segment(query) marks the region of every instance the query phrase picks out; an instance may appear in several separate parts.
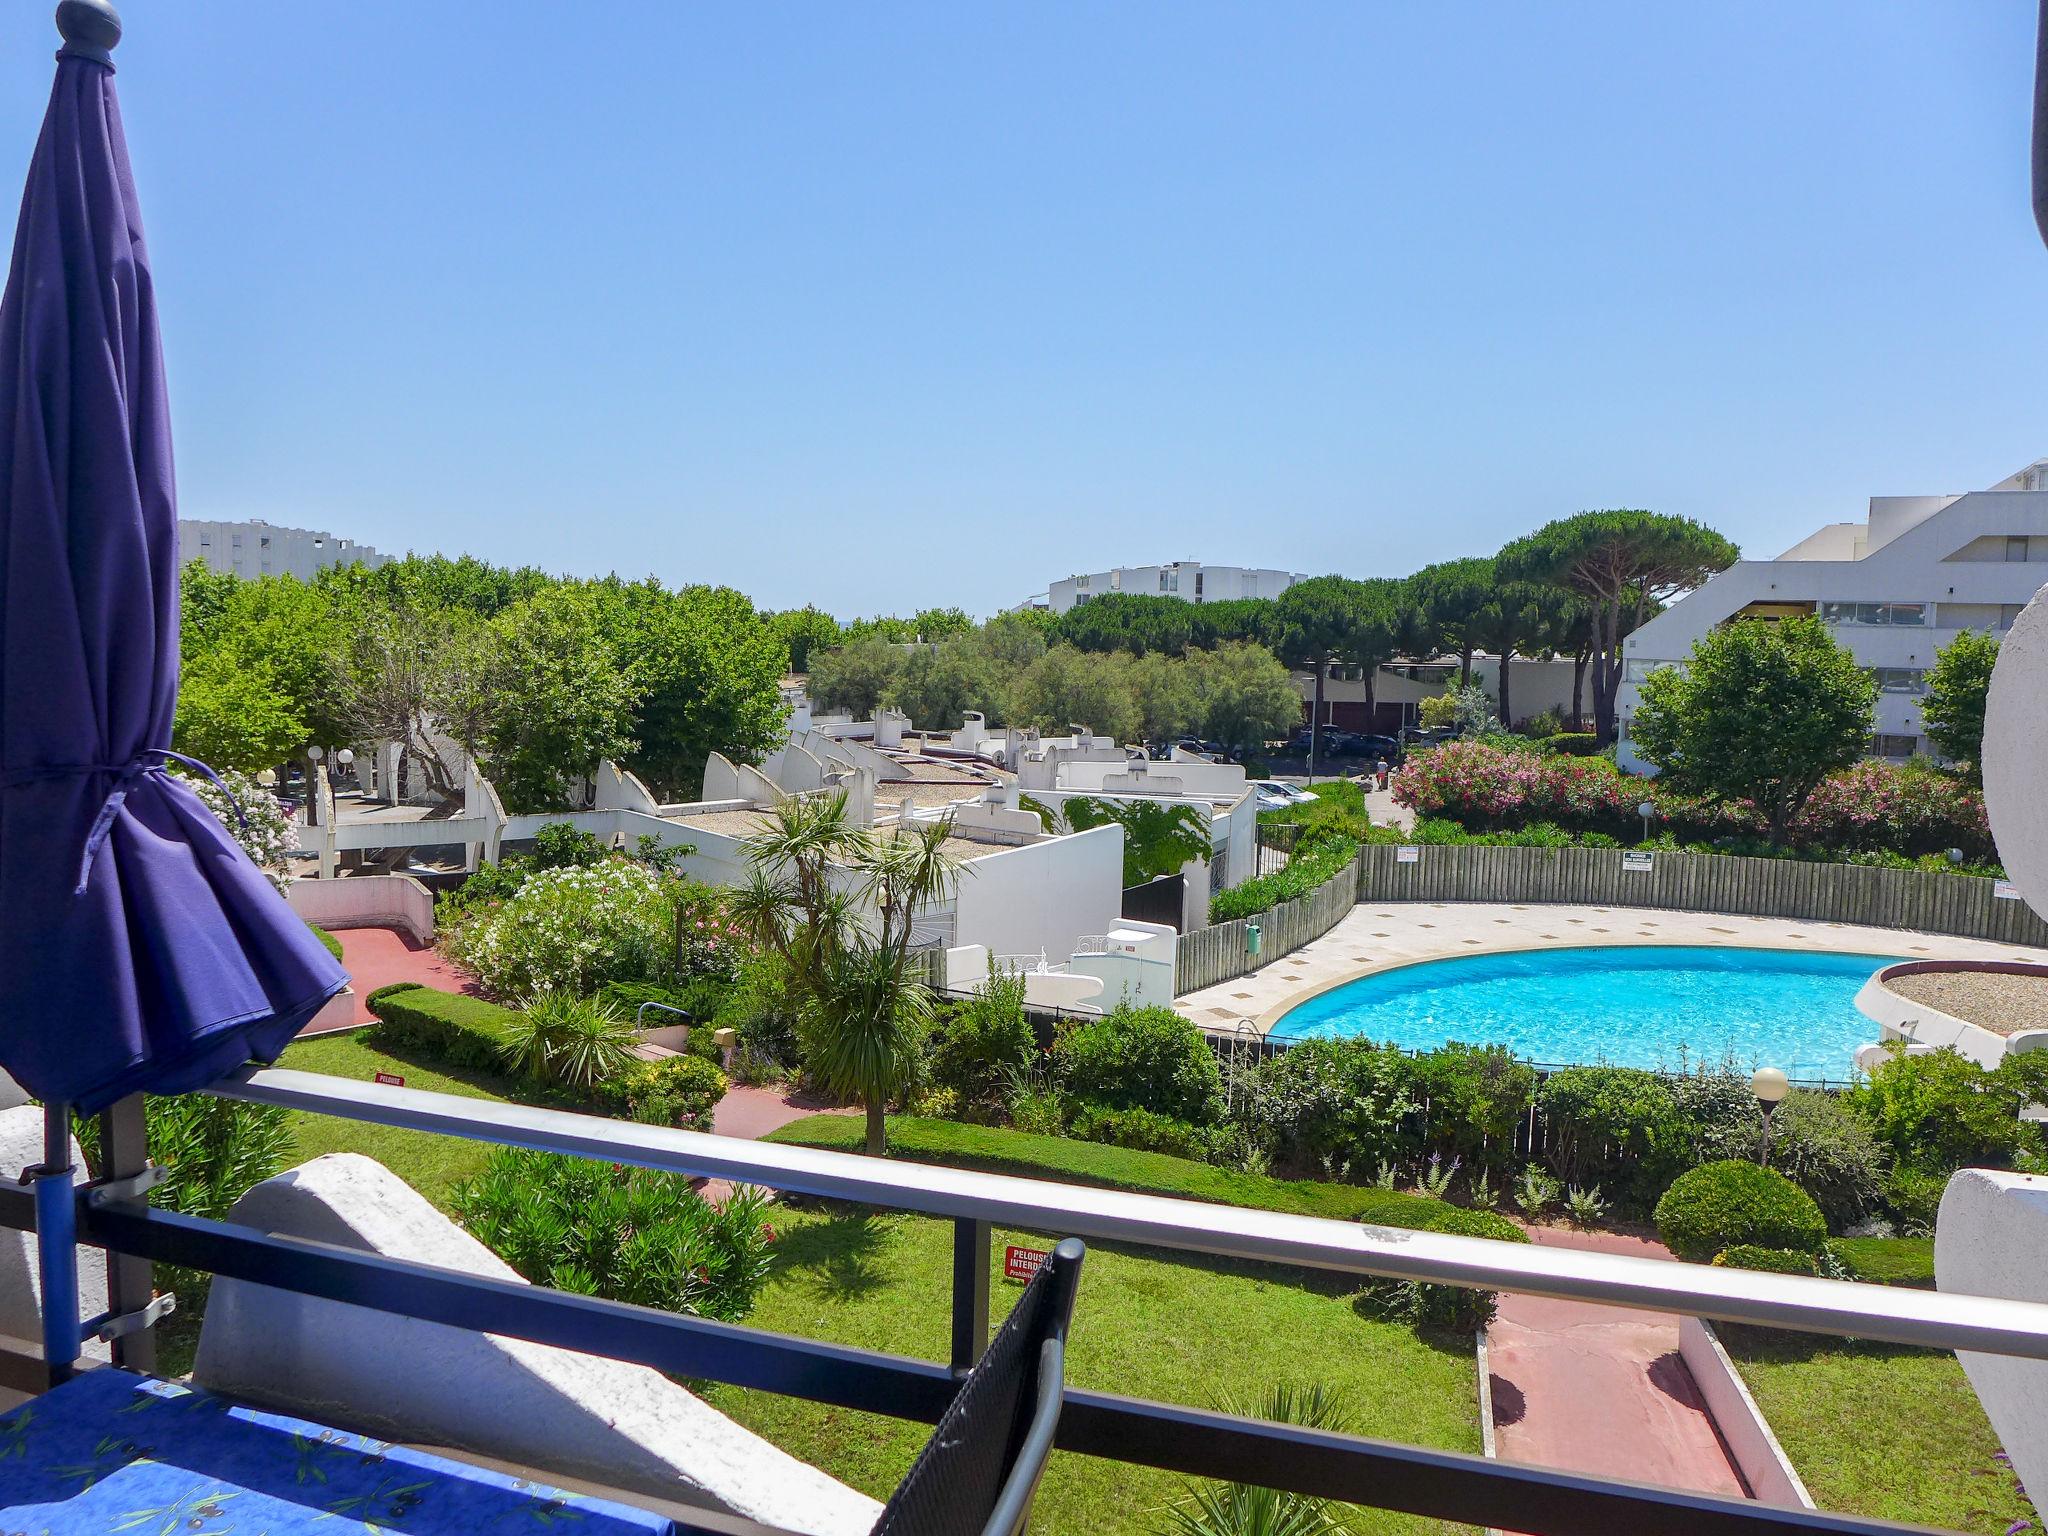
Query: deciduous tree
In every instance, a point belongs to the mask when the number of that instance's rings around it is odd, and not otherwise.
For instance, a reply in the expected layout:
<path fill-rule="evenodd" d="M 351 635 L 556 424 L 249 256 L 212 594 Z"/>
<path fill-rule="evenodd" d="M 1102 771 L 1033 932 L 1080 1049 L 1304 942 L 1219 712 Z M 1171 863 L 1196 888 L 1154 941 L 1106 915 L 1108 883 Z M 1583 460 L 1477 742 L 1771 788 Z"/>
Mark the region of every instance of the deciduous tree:
<path fill-rule="evenodd" d="M 1868 750 L 1876 688 L 1870 675 L 1817 618 L 1802 617 L 1779 621 L 1741 620 L 1711 633 L 1696 644 L 1686 666 L 1655 670 L 1646 681 L 1630 732 L 1638 750 L 1683 788 L 1719 799 L 1752 801 L 1767 821 L 1771 842 L 1783 846 L 1789 825 L 1827 775 L 1854 763 Z"/>
<path fill-rule="evenodd" d="M 1944 756 L 1961 766 L 1972 779 L 1981 782 L 1981 759 L 1989 685 L 1999 652 L 1999 643 L 1993 636 L 1977 631 L 1964 631 L 1937 653 L 1935 664 L 1929 671 L 1922 716 L 1929 737 Z"/>

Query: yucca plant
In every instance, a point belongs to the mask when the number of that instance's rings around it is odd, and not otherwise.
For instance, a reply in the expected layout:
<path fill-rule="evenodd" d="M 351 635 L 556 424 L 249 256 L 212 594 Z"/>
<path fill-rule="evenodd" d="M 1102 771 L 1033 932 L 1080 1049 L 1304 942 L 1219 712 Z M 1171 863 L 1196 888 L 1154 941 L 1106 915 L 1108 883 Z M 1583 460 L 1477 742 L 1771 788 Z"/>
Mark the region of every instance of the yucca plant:
<path fill-rule="evenodd" d="M 1354 1536 L 1356 1529 L 1345 1506 L 1330 1500 L 1241 1483 L 1209 1483 L 1189 1486 L 1175 1502 L 1161 1510 L 1160 1536 Z M 1280 1383 L 1270 1387 L 1258 1401 L 1245 1407 L 1226 1397 L 1219 1405 L 1225 1413 L 1341 1433 L 1352 1429 L 1351 1414 L 1342 1396 L 1322 1383 Z"/>
<path fill-rule="evenodd" d="M 1577 1227 L 1588 1228 L 1594 1226 L 1605 1216 L 1609 1203 L 1596 1186 L 1585 1187 L 1573 1186 L 1565 1193 L 1564 1202 L 1568 1217 Z"/>
<path fill-rule="evenodd" d="M 528 1001 L 509 1026 L 499 1050 L 509 1070 L 585 1093 L 603 1080 L 625 1069 L 634 1060 L 632 1047 L 637 1037 L 631 1024 L 606 1002 L 557 991 L 538 994 Z"/>

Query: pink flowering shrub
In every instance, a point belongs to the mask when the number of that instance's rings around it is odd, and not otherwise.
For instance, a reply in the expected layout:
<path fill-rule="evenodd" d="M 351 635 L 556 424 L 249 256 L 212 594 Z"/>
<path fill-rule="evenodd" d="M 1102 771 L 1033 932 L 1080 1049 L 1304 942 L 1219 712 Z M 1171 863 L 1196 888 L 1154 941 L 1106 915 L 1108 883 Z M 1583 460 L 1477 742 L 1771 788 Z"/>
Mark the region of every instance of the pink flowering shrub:
<path fill-rule="evenodd" d="M 1392 777 L 1395 800 L 1423 817 L 1442 817 L 1475 832 L 1512 831 L 1546 822 L 1573 832 L 1632 838 L 1640 828 L 1636 807 L 1646 799 L 1656 807 L 1655 828 L 1682 843 L 1760 839 L 1768 828 L 1750 801 L 1715 801 L 1681 793 L 1661 781 L 1624 775 L 1609 759 L 1541 755 L 1471 740 L 1416 754 Z M 1922 767 L 1867 760 L 1824 781 L 1790 826 L 1791 841 L 1797 848 L 1923 856 L 1959 847 L 1971 861 L 1992 857 L 1992 845 L 1981 793 L 1960 780 Z"/>

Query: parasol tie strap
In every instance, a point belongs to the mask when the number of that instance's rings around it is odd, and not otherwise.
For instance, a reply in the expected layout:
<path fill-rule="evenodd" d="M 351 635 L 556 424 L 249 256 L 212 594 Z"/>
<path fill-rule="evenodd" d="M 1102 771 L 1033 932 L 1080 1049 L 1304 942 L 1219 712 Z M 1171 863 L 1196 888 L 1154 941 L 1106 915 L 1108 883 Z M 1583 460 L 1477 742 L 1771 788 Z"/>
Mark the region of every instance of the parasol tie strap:
<path fill-rule="evenodd" d="M 101 774 L 115 776 L 115 784 L 102 803 L 85 840 L 74 897 L 86 893 L 96 856 L 107 840 L 129 792 L 142 777 L 149 774 L 167 775 L 170 762 L 179 763 L 204 775 L 224 795 L 235 810 L 243 831 L 247 832 L 247 813 L 241 801 L 213 768 L 199 759 L 165 748 L 147 748 L 126 764 L 73 764 L 40 766 L 0 775 L 0 791 L 50 779 Z"/>

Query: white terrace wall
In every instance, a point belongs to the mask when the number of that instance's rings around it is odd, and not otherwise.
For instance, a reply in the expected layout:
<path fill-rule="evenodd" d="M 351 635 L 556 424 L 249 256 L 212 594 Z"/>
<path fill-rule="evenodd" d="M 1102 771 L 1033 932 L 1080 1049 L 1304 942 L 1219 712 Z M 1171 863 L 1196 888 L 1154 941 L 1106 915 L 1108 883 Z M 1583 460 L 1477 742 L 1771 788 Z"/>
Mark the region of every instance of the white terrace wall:
<path fill-rule="evenodd" d="M 1056 961 L 1066 959 L 1081 936 L 1105 934 L 1120 919 L 1123 848 L 1122 828 L 1110 825 L 973 859 L 961 876 L 955 899 L 955 945 L 979 944 L 1000 955 L 1045 953 Z"/>
<path fill-rule="evenodd" d="M 296 880 L 287 889 L 287 900 L 293 911 L 305 921 L 330 930 L 370 927 L 400 927 L 418 943 L 432 943 L 435 927 L 433 896 L 422 883 L 408 876 L 384 875 L 322 880 Z"/>

